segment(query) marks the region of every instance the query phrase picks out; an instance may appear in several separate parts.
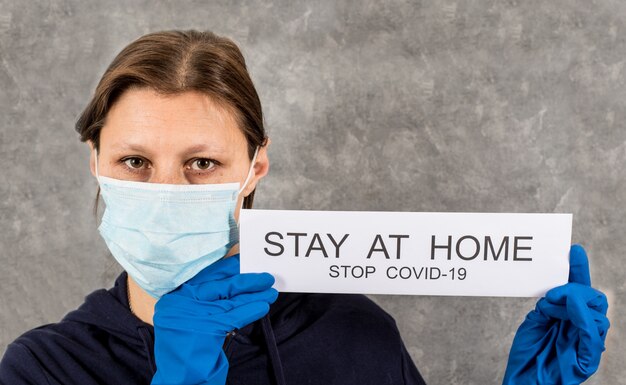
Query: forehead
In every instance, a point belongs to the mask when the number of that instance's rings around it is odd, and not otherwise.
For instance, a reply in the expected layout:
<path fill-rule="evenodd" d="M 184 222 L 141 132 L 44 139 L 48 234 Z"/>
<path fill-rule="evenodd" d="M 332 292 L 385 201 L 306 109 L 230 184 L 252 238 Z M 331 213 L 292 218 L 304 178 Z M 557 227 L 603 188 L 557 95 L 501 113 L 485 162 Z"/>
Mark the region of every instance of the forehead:
<path fill-rule="evenodd" d="M 245 149 L 245 137 L 239 128 L 235 114 L 232 110 L 217 103 L 208 96 L 199 92 L 191 91 L 170 95 L 160 94 L 150 88 L 136 88 L 125 91 L 107 113 L 105 124 L 100 134 L 100 143 L 104 146 L 114 143 L 123 143 L 138 144 L 159 151 L 202 144 L 226 151 L 232 151 L 236 149 Z"/>

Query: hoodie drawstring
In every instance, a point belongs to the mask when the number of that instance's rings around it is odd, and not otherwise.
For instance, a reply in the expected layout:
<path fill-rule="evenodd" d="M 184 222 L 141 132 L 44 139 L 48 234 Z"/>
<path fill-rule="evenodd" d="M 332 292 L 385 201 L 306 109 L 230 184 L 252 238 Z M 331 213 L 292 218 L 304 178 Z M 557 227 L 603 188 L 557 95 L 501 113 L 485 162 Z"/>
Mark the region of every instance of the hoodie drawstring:
<path fill-rule="evenodd" d="M 269 358 L 277 385 L 286 385 L 282 365 L 277 346 L 275 336 L 271 324 L 268 313 L 261 320 L 262 330 L 264 335 Z"/>
<path fill-rule="evenodd" d="M 153 355 L 151 353 L 154 342 L 150 332 L 146 327 L 140 326 L 137 329 L 143 342 L 145 350 L 147 354 L 150 366 L 152 370 L 152 375 L 156 374 L 156 365 L 153 359 Z"/>

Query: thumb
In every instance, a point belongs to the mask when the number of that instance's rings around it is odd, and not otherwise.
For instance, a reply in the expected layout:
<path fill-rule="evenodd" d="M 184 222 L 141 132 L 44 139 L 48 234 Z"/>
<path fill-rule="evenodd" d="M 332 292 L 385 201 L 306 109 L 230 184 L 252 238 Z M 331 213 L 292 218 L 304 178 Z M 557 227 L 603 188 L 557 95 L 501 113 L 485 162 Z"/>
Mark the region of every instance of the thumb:
<path fill-rule="evenodd" d="M 569 283 L 577 283 L 588 286 L 591 286 L 591 282 L 589 268 L 589 264 L 587 255 L 583 247 L 579 244 L 571 245 L 570 254 L 570 258 Z"/>

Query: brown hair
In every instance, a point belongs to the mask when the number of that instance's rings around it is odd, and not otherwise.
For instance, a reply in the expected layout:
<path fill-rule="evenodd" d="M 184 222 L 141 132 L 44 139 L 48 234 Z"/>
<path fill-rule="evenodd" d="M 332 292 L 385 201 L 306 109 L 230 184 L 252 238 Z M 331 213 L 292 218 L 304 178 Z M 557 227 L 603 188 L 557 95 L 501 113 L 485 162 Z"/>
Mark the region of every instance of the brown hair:
<path fill-rule="evenodd" d="M 130 88 L 139 87 L 148 87 L 164 94 L 174 94 L 186 91 L 197 91 L 208 95 L 212 100 L 233 112 L 248 144 L 248 155 L 251 160 L 257 146 L 264 146 L 267 140 L 259 97 L 248 73 L 244 58 L 238 46 L 231 40 L 208 31 L 166 31 L 151 33 L 143 36 L 126 46 L 115 58 L 104 73 L 97 86 L 93 97 L 77 121 L 75 128 L 83 142 L 91 139 L 95 148 L 99 150 L 99 136 L 109 110 L 122 93 Z M 243 201 L 243 208 L 252 208 L 254 190 Z M 97 211 L 99 191 L 93 211 Z"/>

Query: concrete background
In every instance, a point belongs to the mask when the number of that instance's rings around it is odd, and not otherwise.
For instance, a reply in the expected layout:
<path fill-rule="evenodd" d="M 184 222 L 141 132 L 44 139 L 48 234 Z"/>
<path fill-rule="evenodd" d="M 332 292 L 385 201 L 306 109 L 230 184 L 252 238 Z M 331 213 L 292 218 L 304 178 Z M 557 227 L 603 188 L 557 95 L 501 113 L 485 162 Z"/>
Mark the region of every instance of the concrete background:
<path fill-rule="evenodd" d="M 209 29 L 232 38 L 240 44 L 259 92 L 273 144 L 271 150 L 272 170 L 257 192 L 257 208 L 286 209 L 521 212 L 574 212 L 573 241 L 582 243 L 589 251 L 594 285 L 609 295 L 611 326 L 601 368 L 588 384 L 620 384 L 626 377 L 624 327 L 626 189 L 626 84 L 626 1 L 379 1 L 185 2 L 52 0 L 39 3 L 16 0 L 0 0 L 0 351 L 19 334 L 40 324 L 57 321 L 93 290 L 110 286 L 120 270 L 99 236 L 92 210 L 97 184 L 88 171 L 88 150 L 72 128 L 106 66 L 123 46 L 144 33 L 164 29 Z M 535 299 L 458 298 L 375 296 L 375 300 L 396 318 L 409 351 L 429 384 L 495 384 L 501 381 L 510 344 L 518 324 L 534 305 Z"/>

